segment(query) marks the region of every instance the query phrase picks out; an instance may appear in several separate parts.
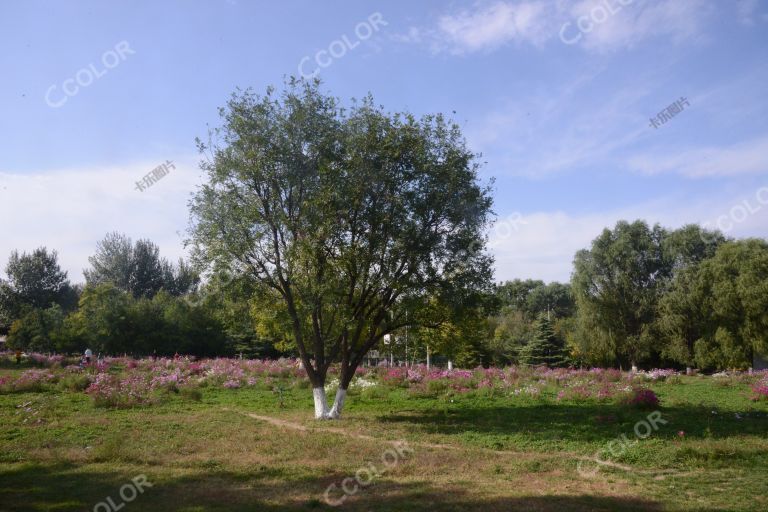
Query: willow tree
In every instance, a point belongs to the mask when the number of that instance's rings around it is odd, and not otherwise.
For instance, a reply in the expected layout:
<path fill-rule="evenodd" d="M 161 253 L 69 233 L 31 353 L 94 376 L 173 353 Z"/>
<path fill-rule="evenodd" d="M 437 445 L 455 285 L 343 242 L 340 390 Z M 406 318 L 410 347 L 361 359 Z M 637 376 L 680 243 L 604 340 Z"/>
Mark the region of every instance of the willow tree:
<path fill-rule="evenodd" d="M 228 271 L 258 284 L 256 317 L 288 336 L 297 350 L 313 388 L 316 419 L 339 418 L 350 382 L 367 352 L 378 344 L 383 336 L 419 323 L 419 311 L 436 295 L 458 300 L 486 289 L 491 282 L 491 258 L 482 250 L 491 206 L 489 187 L 479 184 L 477 156 L 469 151 L 458 127 L 437 114 L 417 118 L 408 113 L 387 113 L 369 97 L 344 109 L 337 99 L 322 92 L 318 81 L 289 80 L 280 94 L 270 87 L 263 96 L 249 91 L 237 91 L 220 111 L 222 123 L 199 148 L 206 156 L 201 167 L 208 178 L 191 200 L 193 253 L 200 263 Z M 332 408 L 328 408 L 324 385 L 331 364 L 339 364 L 339 386 Z"/>

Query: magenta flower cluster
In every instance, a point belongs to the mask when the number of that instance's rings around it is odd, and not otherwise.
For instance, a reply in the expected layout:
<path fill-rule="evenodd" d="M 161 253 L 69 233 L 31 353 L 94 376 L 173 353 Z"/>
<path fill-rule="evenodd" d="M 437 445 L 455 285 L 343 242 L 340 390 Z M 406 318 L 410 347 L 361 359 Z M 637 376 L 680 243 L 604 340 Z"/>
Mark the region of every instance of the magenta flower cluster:
<path fill-rule="evenodd" d="M 645 408 L 657 408 L 660 402 L 656 394 L 652 390 L 643 388 L 637 388 L 632 390 L 632 392 L 626 396 L 623 402 L 629 405 Z"/>
<path fill-rule="evenodd" d="M 764 400 L 768 400 L 768 371 L 764 377 L 757 381 L 752 387 L 752 400 L 757 401 Z"/>
<path fill-rule="evenodd" d="M 57 382 L 58 376 L 48 369 L 31 369 L 23 372 L 18 378 L 13 381 L 8 381 L 6 385 L 10 387 L 9 391 L 26 392 L 32 392 L 41 391 L 45 389 L 47 385 L 53 384 Z"/>
<path fill-rule="evenodd" d="M 123 407 L 152 404 L 175 392 L 197 387 L 235 390 L 261 386 L 270 390 L 276 385 L 306 385 L 306 373 L 298 360 L 289 358 L 274 360 L 245 360 L 232 358 L 196 359 L 187 357 L 134 359 L 125 357 L 106 358 L 81 366 L 75 358 L 29 354 L 28 359 L 43 367 L 23 371 L 16 377 L 8 375 L 0 377 L 0 393 L 33 391 L 41 391 L 55 387 L 71 390 L 85 390 L 98 405 Z M 377 386 L 403 389 L 416 396 L 449 397 L 456 394 L 475 393 L 482 396 L 505 396 L 515 400 L 550 400 L 564 402 L 615 402 L 640 407 L 657 407 L 660 399 L 652 390 L 646 388 L 646 383 L 662 381 L 678 374 L 675 370 L 666 369 L 632 372 L 599 368 L 584 369 L 533 367 L 482 368 L 449 370 L 416 365 L 408 367 L 358 367 L 351 385 L 363 390 Z M 768 372 L 752 374 L 738 374 L 738 383 L 750 387 L 754 400 L 768 400 Z M 338 382 L 339 369 L 333 365 L 329 371 L 328 382 Z M 6 352 L 0 356 L 13 360 L 13 354 Z"/>

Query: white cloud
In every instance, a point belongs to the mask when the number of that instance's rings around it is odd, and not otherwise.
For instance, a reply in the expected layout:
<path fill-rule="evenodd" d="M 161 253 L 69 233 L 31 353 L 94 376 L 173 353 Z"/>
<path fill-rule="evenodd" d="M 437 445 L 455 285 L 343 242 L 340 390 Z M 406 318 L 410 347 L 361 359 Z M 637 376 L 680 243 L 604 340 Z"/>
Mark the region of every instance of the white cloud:
<path fill-rule="evenodd" d="M 83 282 L 82 269 L 88 267 L 87 257 L 93 254 L 97 242 L 109 231 L 123 232 L 134 239 L 148 238 L 158 244 L 163 256 L 173 260 L 183 255 L 182 241 L 178 231 L 183 235 L 188 219 L 187 201 L 198 180 L 199 172 L 194 164 L 195 160 L 174 161 L 175 169 L 142 193 L 135 189 L 135 183 L 163 161 L 149 162 L 109 168 L 72 169 L 23 174 L 0 173 L 0 232 L 4 235 L 0 239 L 0 270 L 4 270 L 10 252 L 15 249 L 28 252 L 42 245 L 58 251 L 60 264 L 73 282 Z"/>
<path fill-rule="evenodd" d="M 499 218 L 497 223 L 515 228 L 491 229 L 489 237 L 489 249 L 496 259 L 496 281 L 502 281 L 517 278 L 529 278 L 565 282 L 571 277 L 573 257 L 577 251 L 589 247 L 592 240 L 600 234 L 604 228 L 613 228 L 618 220 L 644 219 L 651 225 L 658 222 L 665 227 L 676 228 L 689 223 L 699 223 L 711 229 L 718 227 L 728 236 L 736 238 L 751 236 L 768 238 L 768 180 L 759 196 L 756 190 L 748 189 L 716 199 L 683 201 L 671 199 L 646 203 L 615 211 L 580 214 L 569 214 L 562 212 L 540 212 Z"/>
<path fill-rule="evenodd" d="M 30 251 L 42 245 L 58 250 L 60 262 L 73 281 L 82 281 L 82 269 L 88 266 L 87 258 L 93 253 L 97 242 L 109 231 L 121 231 L 134 238 L 149 238 L 159 245 L 163 256 L 173 259 L 185 255 L 178 231 L 184 233 L 188 217 L 187 201 L 199 180 L 199 173 L 192 161 L 175 163 L 178 168 L 143 193 L 134 190 L 134 182 L 160 162 L 155 162 L 103 169 L 79 169 L 21 175 L 0 173 L 0 244 L 0 265 L 4 265 L 12 249 Z M 586 247 L 606 227 L 612 227 L 618 220 L 643 218 L 672 228 L 691 222 L 706 222 L 715 227 L 724 214 L 728 219 L 721 227 L 727 228 L 730 236 L 768 236 L 768 204 L 759 203 L 755 190 L 744 190 L 715 200 L 697 201 L 664 200 L 614 211 L 583 214 L 572 214 L 556 211 L 516 214 L 498 219 L 506 225 L 491 230 L 489 248 L 496 257 L 496 280 L 505 280 L 517 277 L 565 281 L 569 280 L 574 252 Z M 745 201 L 749 203 L 747 210 L 752 213 L 745 219 L 733 209 Z"/>
<path fill-rule="evenodd" d="M 603 0 L 583 0 L 572 7 L 568 12 L 576 24 L 581 17 L 586 17 L 594 28 L 588 32 L 584 32 L 582 42 L 586 49 L 602 52 L 633 47 L 648 39 L 665 36 L 676 42 L 696 36 L 701 32 L 703 22 L 710 10 L 710 4 L 702 0 L 667 0 L 650 2 L 644 1 L 635 1 L 625 6 L 618 2 L 607 2 Z M 599 22 L 603 17 L 602 11 L 609 12 L 605 21 Z M 613 9 L 605 9 L 606 4 L 613 5 Z"/>
<path fill-rule="evenodd" d="M 561 31 L 568 31 L 565 40 L 572 40 L 588 51 L 602 52 L 631 47 L 654 37 L 667 37 L 676 42 L 702 34 L 703 22 L 711 12 L 713 4 L 707 0 L 582 0 L 576 3 L 563 0 L 507 0 L 491 2 L 477 2 L 469 9 L 442 15 L 433 25 L 425 27 L 410 27 L 406 34 L 395 36 L 396 41 L 427 44 L 434 53 L 446 52 L 460 54 L 494 50 L 509 43 L 540 45 L 553 40 L 563 45 Z"/>
<path fill-rule="evenodd" d="M 507 42 L 516 40 L 537 44 L 552 36 L 546 22 L 546 5 L 542 2 L 519 2 L 515 4 L 504 2 L 498 2 L 470 11 L 466 10 L 453 15 L 445 15 L 439 18 L 437 25 L 438 32 L 445 40 L 451 50 L 457 53 L 471 52 L 499 47 Z"/>
<path fill-rule="evenodd" d="M 654 150 L 629 158 L 628 163 L 632 169 L 648 174 L 656 174 L 666 172 L 674 172 L 693 178 L 719 175 L 724 176 L 751 173 L 768 172 L 768 134 L 747 141 L 725 147 L 704 147 L 673 151 L 675 152 Z"/>

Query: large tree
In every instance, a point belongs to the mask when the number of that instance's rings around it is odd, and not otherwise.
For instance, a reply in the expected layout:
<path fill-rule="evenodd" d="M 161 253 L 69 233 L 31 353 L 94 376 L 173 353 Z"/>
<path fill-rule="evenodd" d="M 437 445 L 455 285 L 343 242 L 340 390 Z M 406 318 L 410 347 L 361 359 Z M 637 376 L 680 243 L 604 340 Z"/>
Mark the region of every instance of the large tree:
<path fill-rule="evenodd" d="M 570 318 L 574 313 L 575 307 L 570 285 L 554 282 L 547 284 L 539 280 L 524 280 L 516 279 L 499 284 L 496 288 L 496 296 L 502 307 L 500 314 L 491 320 L 494 327 L 494 336 L 487 342 L 495 364 L 505 364 L 521 362 L 519 358 L 522 348 L 532 340 L 537 327 L 537 320 L 542 314 L 552 321 L 553 329 L 556 324 L 558 333 L 563 320 Z"/>
<path fill-rule="evenodd" d="M 659 301 L 671 285 L 673 278 L 711 256 L 725 239 L 720 233 L 707 231 L 695 225 L 689 225 L 671 232 L 657 225 L 650 227 L 643 221 L 628 222 L 620 220 L 613 230 L 606 229 L 592 243 L 591 248 L 576 253 L 572 285 L 577 307 L 578 352 L 595 362 L 607 363 L 632 364 L 657 358 L 660 351 L 657 317 Z"/>
<path fill-rule="evenodd" d="M 496 293 L 502 306 L 512 311 L 518 311 L 522 313 L 533 323 L 542 313 L 557 317 L 567 317 L 573 314 L 575 307 L 570 284 L 554 282 L 547 284 L 539 280 L 524 280 L 516 279 L 511 281 L 507 281 L 497 286 Z"/>
<path fill-rule="evenodd" d="M 129 237 L 121 233 L 111 232 L 106 235 L 104 239 L 98 242 L 96 253 L 88 258 L 92 268 L 83 271 L 88 285 L 111 283 L 118 289 L 131 293 L 135 297 L 152 297 L 162 289 L 173 295 L 182 295 L 193 290 L 199 280 L 188 264 L 181 259 L 176 267 L 159 255 L 159 247 L 149 240 L 141 239 L 133 243 Z"/>
<path fill-rule="evenodd" d="M 602 234 L 593 241 L 590 250 L 580 250 L 575 256 L 572 284 L 578 307 L 579 321 L 586 343 L 599 347 L 598 352 L 604 355 L 605 362 L 612 360 L 619 363 L 635 364 L 649 355 L 651 338 L 649 330 L 655 318 L 656 306 L 662 285 L 669 273 L 661 247 L 662 241 L 666 234 L 665 230 L 657 225 L 651 228 L 643 221 L 628 222 L 620 220 L 613 230 L 605 229 Z"/>
<path fill-rule="evenodd" d="M 690 366 L 694 364 L 704 368 L 720 369 L 729 368 L 745 368 L 751 365 L 755 353 L 761 354 L 768 353 L 768 243 L 757 238 L 722 244 L 713 256 L 679 274 L 675 279 L 670 291 L 661 301 L 659 322 L 664 342 L 664 353 L 667 357 Z"/>
<path fill-rule="evenodd" d="M 77 303 L 77 290 L 71 286 L 67 276 L 67 272 L 60 268 L 56 251 L 48 251 L 44 246 L 30 253 L 13 251 L 5 269 L 7 276 L 7 281 L 0 280 L 0 329 L 7 329 L 12 321 L 19 318 L 32 309 L 46 309 L 55 304 L 67 309 L 74 307 Z"/>
<path fill-rule="evenodd" d="M 437 296 L 456 301 L 490 287 L 492 259 L 482 251 L 491 205 L 489 189 L 478 184 L 476 156 L 468 150 L 459 128 L 437 114 L 418 119 L 409 113 L 388 114 L 369 97 L 344 110 L 338 100 L 319 91 L 319 82 L 291 80 L 280 95 L 271 88 L 262 96 L 248 91 L 235 93 L 221 113 L 224 123 L 200 149 L 211 156 L 201 165 L 209 178 L 191 201 L 192 239 L 199 263 L 218 269 L 225 268 L 259 283 L 267 292 L 276 319 L 283 319 L 313 387 L 316 418 L 339 418 L 355 369 L 384 336 L 408 325 L 418 325 L 420 315 L 405 313 L 423 310 L 424 303 Z M 324 388 L 328 367 L 339 362 L 340 383 L 332 408 L 328 408 Z"/>

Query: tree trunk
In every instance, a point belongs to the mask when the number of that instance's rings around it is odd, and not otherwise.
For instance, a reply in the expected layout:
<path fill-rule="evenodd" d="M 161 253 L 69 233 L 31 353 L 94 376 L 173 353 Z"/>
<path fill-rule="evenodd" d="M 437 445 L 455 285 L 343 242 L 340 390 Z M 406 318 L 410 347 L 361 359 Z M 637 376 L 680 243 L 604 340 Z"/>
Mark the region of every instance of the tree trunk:
<path fill-rule="evenodd" d="M 347 390 L 340 387 L 339 388 L 336 393 L 335 399 L 333 405 L 328 413 L 328 419 L 340 419 L 342 411 L 345 401 Z"/>
<path fill-rule="evenodd" d="M 329 409 L 324 387 L 313 387 L 313 393 L 315 409 L 315 420 L 340 419 L 345 402 L 347 390 L 340 387 L 337 391 L 333 405 Z"/>
<path fill-rule="evenodd" d="M 315 411 L 315 419 L 327 419 L 328 415 L 328 408 L 325 390 L 321 385 L 320 387 L 314 387 L 313 392 Z"/>

